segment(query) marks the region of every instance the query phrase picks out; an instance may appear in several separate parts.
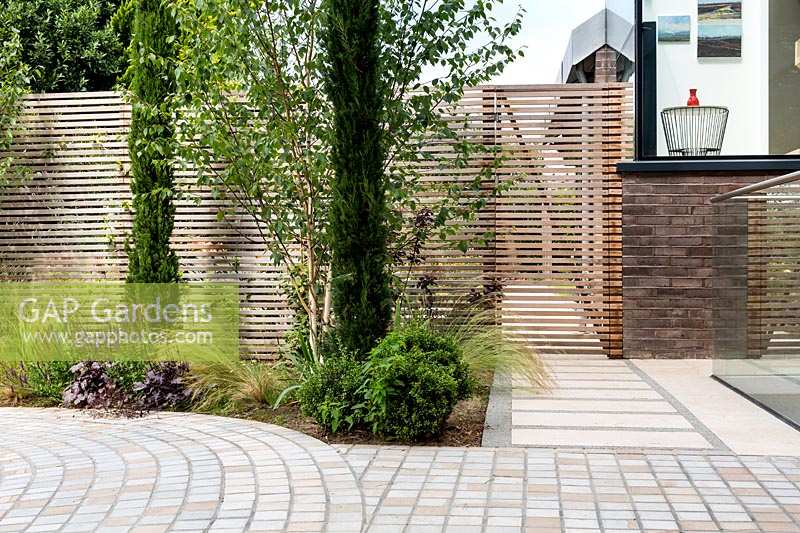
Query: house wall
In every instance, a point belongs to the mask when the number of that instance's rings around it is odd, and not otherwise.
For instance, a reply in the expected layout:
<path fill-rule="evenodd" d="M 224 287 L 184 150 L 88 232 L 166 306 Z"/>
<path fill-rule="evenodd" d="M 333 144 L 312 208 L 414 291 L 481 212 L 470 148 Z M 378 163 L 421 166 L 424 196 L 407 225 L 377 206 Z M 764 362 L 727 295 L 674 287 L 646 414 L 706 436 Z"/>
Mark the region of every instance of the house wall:
<path fill-rule="evenodd" d="M 743 37 L 741 58 L 697 58 L 698 17 L 697 0 L 643 0 L 643 21 L 657 21 L 657 16 L 674 15 L 691 15 L 691 43 L 658 43 L 658 112 L 667 107 L 686 105 L 690 88 L 697 88 L 701 104 L 726 106 L 731 110 L 722 155 L 769 154 L 769 92 L 768 88 L 769 70 L 769 48 L 767 39 L 769 2 L 765 0 L 743 0 Z M 658 142 L 658 155 L 667 155 L 666 143 L 659 115 Z"/>
<path fill-rule="evenodd" d="M 795 47 L 800 35 L 800 0 L 782 0 L 770 3 L 770 34 L 769 83 L 770 99 L 769 103 L 770 129 L 770 153 L 781 154 L 800 151 L 800 96 L 800 67 L 795 65 Z"/>
<path fill-rule="evenodd" d="M 709 201 L 714 196 L 772 177 L 767 175 L 699 174 L 674 173 L 670 174 L 623 174 L 623 352 L 625 358 L 710 358 L 713 354 L 712 290 L 713 272 L 713 208 Z"/>

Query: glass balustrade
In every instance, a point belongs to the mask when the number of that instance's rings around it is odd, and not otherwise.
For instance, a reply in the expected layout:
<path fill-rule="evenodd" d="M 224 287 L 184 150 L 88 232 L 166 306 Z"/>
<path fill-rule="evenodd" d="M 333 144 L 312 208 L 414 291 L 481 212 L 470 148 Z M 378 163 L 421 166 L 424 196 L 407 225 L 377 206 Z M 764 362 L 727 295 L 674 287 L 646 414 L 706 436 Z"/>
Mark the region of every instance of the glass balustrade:
<path fill-rule="evenodd" d="M 796 425 L 800 425 L 800 182 L 792 181 L 753 191 L 745 191 L 714 203 L 713 267 L 714 271 L 713 302 L 715 358 L 713 370 L 716 377 Z"/>

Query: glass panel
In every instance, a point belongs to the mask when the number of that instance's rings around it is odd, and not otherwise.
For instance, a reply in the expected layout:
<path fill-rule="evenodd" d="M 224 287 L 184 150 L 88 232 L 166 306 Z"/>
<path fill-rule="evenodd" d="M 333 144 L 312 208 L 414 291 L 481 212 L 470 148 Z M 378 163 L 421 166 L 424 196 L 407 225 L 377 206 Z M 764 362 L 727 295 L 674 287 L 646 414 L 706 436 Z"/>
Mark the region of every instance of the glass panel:
<path fill-rule="evenodd" d="M 800 51 L 800 0 L 642 0 L 642 16 L 644 24 L 653 23 L 657 26 L 656 53 L 647 55 L 647 60 L 656 62 L 655 98 L 656 109 L 646 110 L 644 120 L 658 122 L 657 156 L 679 157 L 800 155 Z M 684 109 L 690 101 L 700 107 L 690 110 Z M 689 98 L 693 89 L 697 99 Z"/>
<path fill-rule="evenodd" d="M 716 204 L 714 214 L 714 332 L 715 350 L 714 375 L 791 421 L 800 424 L 800 184 L 794 183 L 766 190 L 761 193 Z"/>

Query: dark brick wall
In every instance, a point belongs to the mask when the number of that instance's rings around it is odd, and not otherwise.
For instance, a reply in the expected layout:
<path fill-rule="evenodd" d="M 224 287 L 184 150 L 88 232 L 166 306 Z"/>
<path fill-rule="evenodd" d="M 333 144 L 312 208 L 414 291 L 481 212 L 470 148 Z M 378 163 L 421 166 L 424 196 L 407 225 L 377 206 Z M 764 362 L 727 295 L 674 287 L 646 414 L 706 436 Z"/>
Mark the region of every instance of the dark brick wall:
<path fill-rule="evenodd" d="M 612 83 L 617 82 L 617 71 L 618 53 L 609 46 L 605 45 L 595 53 L 595 83 Z"/>
<path fill-rule="evenodd" d="M 702 176 L 682 173 L 664 174 L 623 174 L 623 348 L 625 358 L 707 358 L 712 356 L 712 295 L 713 257 L 712 238 L 713 208 L 709 202 L 711 197 L 772 176 L 718 174 Z"/>

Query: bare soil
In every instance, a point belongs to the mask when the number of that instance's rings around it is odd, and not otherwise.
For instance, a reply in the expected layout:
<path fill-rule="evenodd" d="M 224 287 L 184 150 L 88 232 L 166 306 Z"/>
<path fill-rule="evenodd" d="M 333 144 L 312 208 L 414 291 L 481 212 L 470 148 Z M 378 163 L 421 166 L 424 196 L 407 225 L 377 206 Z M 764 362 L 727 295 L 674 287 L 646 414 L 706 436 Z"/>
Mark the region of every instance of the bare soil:
<path fill-rule="evenodd" d="M 312 419 L 302 414 L 297 403 L 291 403 L 275 410 L 268 408 L 257 408 L 229 414 L 229 416 L 254 420 L 281 426 L 303 433 L 330 444 L 360 444 L 369 445 L 392 444 L 413 444 L 400 441 L 382 439 L 364 430 L 357 430 L 347 433 L 329 434 Z M 413 443 L 414 445 L 456 447 L 480 447 L 481 445 L 489 394 L 489 387 L 481 385 L 474 397 L 458 403 L 448 420 L 444 431 L 437 437 Z"/>
<path fill-rule="evenodd" d="M 281 426 L 303 433 L 329 444 L 364 444 L 368 445 L 391 444 L 412 444 L 399 441 L 391 441 L 379 438 L 366 431 L 356 430 L 349 433 L 329 434 L 312 419 L 302 414 L 298 404 L 294 402 L 283 406 L 275 410 L 267 407 L 255 407 L 225 414 L 230 417 L 254 420 Z M 489 386 L 481 385 L 473 398 L 459 402 L 449 418 L 442 434 L 435 438 L 414 443 L 415 445 L 457 447 L 480 447 L 489 397 Z M 0 407 L 51 407 L 54 403 L 27 399 L 12 399 L 0 393 Z M 111 416 L 126 416 L 125 411 L 111 411 Z"/>

